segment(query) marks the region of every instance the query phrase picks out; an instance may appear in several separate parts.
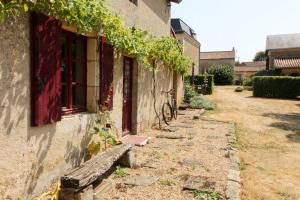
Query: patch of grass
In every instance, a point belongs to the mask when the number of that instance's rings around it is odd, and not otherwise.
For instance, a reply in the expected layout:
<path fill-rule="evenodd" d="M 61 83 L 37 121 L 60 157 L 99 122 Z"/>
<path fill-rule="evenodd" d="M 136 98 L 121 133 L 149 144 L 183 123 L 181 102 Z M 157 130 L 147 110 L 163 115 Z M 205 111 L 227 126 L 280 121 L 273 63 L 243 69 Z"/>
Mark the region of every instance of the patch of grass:
<path fill-rule="evenodd" d="M 117 166 L 116 169 L 115 174 L 119 177 L 125 177 L 131 175 L 125 171 L 121 166 Z"/>
<path fill-rule="evenodd" d="M 221 194 L 217 192 L 213 191 L 206 191 L 194 190 L 193 192 L 194 196 L 196 199 L 205 200 L 219 200 L 223 199 Z"/>
<path fill-rule="evenodd" d="M 297 200 L 298 198 L 298 196 L 296 195 L 294 195 L 284 191 L 279 191 L 281 192 L 276 193 L 284 199 L 287 200 Z"/>
<path fill-rule="evenodd" d="M 169 186 L 176 185 L 176 182 L 174 180 L 166 179 L 161 179 L 163 180 L 159 180 L 160 184 L 165 186 Z"/>
<path fill-rule="evenodd" d="M 239 163 L 239 170 L 242 171 L 246 170 L 248 165 L 246 164 L 241 163 L 240 165 Z"/>
<path fill-rule="evenodd" d="M 152 156 L 156 159 L 160 159 L 161 157 L 160 153 L 157 151 L 153 151 L 151 155 Z"/>

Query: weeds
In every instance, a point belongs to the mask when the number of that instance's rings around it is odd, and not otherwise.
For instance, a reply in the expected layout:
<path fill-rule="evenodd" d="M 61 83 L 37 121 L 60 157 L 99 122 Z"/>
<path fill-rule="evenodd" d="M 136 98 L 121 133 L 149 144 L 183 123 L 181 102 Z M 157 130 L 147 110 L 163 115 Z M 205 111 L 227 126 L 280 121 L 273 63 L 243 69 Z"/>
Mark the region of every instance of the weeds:
<path fill-rule="evenodd" d="M 176 182 L 174 180 L 164 179 L 159 181 L 161 185 L 168 186 L 176 185 Z"/>
<path fill-rule="evenodd" d="M 297 195 L 294 195 L 287 192 L 281 191 L 282 192 L 278 192 L 277 194 L 282 197 L 286 200 L 297 200 L 298 199 Z"/>
<path fill-rule="evenodd" d="M 220 193 L 213 191 L 206 191 L 194 190 L 193 193 L 195 198 L 202 200 L 220 200 L 222 199 L 222 195 Z"/>
<path fill-rule="evenodd" d="M 115 174 L 119 177 L 125 177 L 129 175 L 130 174 L 126 172 L 121 166 L 117 166 L 116 169 Z"/>
<path fill-rule="evenodd" d="M 216 108 L 216 104 L 213 102 L 209 100 L 203 96 L 202 95 L 198 95 L 196 96 L 191 98 L 190 100 L 190 104 L 192 108 L 196 109 L 200 109 L 204 108 L 206 110 L 214 110 Z"/>

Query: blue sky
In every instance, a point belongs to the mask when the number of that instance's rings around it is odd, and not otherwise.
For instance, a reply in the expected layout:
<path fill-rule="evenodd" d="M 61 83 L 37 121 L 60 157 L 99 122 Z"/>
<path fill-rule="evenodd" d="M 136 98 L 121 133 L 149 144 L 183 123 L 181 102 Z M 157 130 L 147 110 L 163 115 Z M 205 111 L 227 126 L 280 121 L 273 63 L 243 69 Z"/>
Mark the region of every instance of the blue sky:
<path fill-rule="evenodd" d="M 237 57 L 241 61 L 248 61 L 252 60 L 256 52 L 260 50 L 265 50 L 266 35 L 275 34 L 300 33 L 300 0 L 183 0 L 181 4 L 173 4 L 172 11 L 172 18 L 180 18 L 193 28 L 197 32 L 197 37 L 201 44 L 201 51 L 230 50 L 235 47 L 237 51 Z"/>

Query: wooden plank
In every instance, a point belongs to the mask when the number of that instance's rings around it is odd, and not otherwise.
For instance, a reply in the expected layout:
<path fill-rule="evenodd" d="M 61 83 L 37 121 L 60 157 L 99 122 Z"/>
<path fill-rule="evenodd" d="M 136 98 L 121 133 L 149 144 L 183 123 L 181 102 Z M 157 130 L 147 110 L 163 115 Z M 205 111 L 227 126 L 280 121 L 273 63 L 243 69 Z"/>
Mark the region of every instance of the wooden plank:
<path fill-rule="evenodd" d="M 80 166 L 76 168 L 71 170 L 61 177 L 61 186 L 64 188 L 68 188 L 74 190 L 79 190 L 84 188 L 91 184 L 108 171 L 114 164 L 117 161 L 128 151 L 132 148 L 132 145 L 128 144 L 123 144 L 114 147 L 102 153 L 88 161 L 84 163 Z"/>

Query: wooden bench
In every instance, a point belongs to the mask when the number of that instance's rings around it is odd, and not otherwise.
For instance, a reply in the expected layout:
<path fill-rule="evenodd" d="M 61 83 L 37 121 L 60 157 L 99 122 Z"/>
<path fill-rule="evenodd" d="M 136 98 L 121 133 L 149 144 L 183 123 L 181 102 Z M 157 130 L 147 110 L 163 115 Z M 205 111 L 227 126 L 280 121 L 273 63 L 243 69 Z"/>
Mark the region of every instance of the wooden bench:
<path fill-rule="evenodd" d="M 81 191 L 93 184 L 94 182 L 99 180 L 107 171 L 109 171 L 114 164 L 118 163 L 127 167 L 134 167 L 135 163 L 135 159 L 133 154 L 131 150 L 133 145 L 127 144 L 122 144 L 114 147 L 106 151 L 101 153 L 90 160 L 89 160 L 78 167 L 73 169 L 69 171 L 61 177 L 61 184 L 62 192 L 76 193 Z M 64 199 L 71 199 L 69 198 L 61 198 Z"/>

